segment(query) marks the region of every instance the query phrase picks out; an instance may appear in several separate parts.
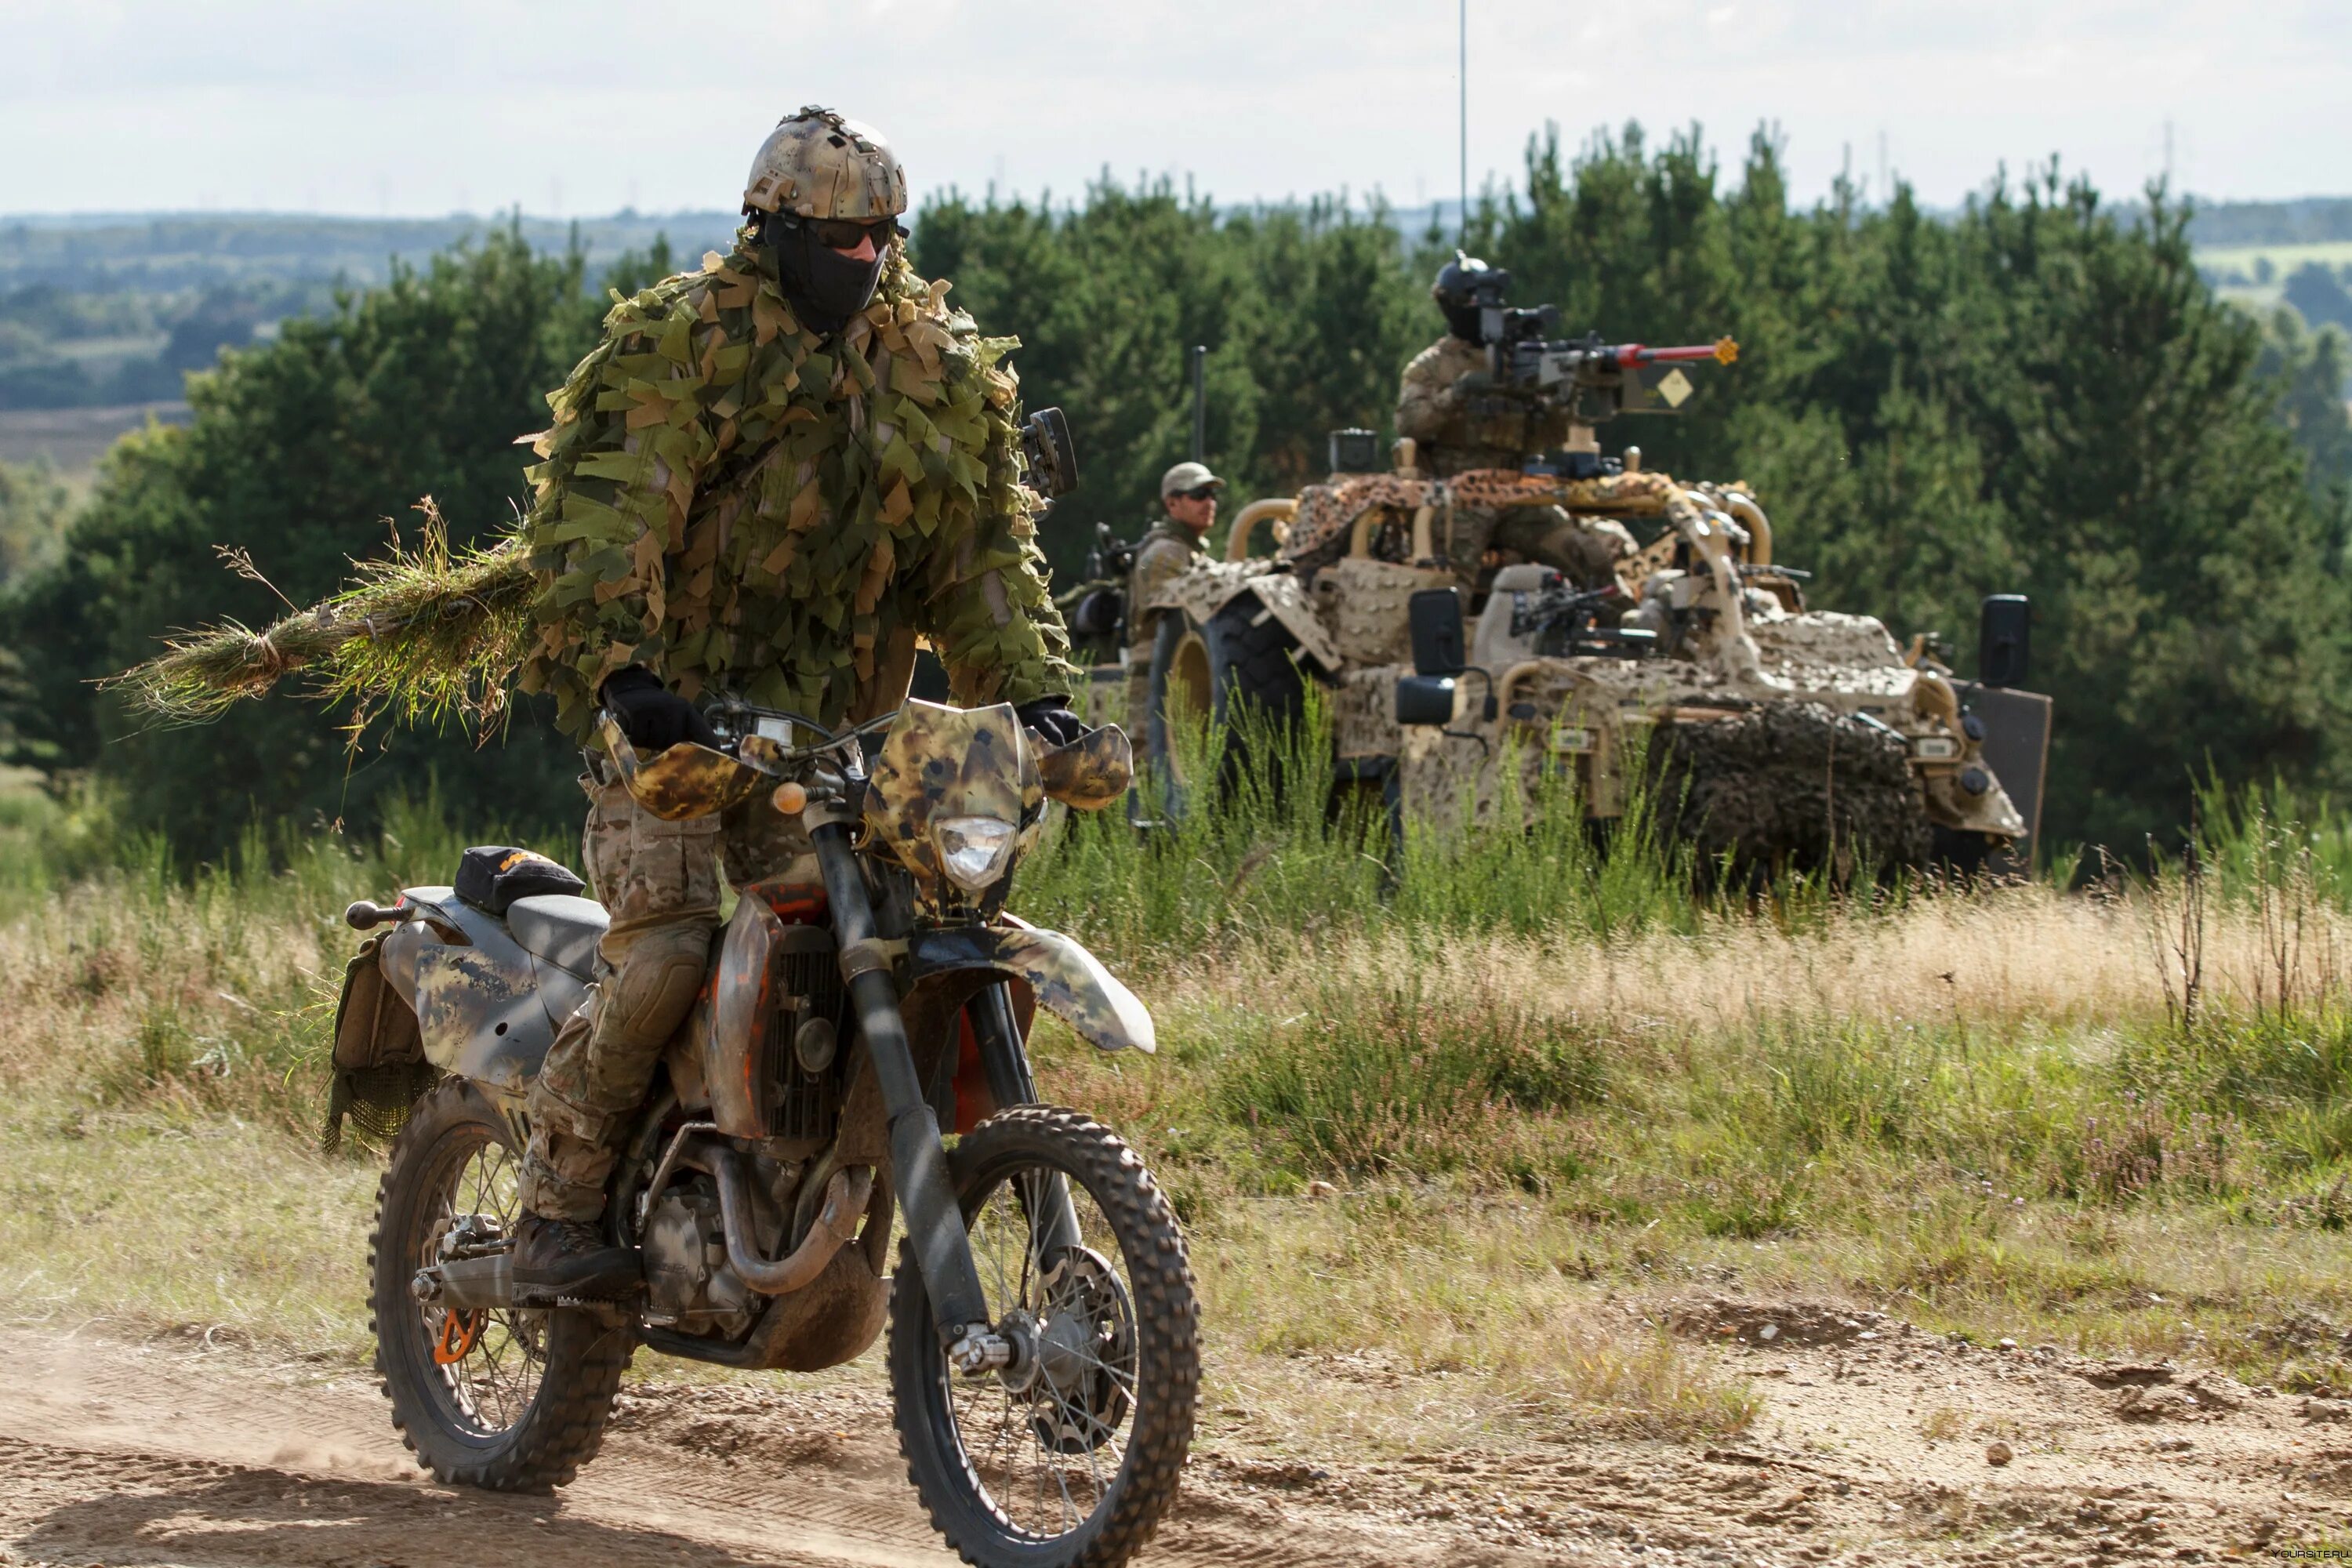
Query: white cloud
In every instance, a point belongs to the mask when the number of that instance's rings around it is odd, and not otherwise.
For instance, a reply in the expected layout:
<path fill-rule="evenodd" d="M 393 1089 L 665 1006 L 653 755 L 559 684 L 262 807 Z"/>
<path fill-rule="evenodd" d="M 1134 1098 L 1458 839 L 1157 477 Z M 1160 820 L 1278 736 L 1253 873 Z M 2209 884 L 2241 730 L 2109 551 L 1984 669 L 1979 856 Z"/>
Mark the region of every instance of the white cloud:
<path fill-rule="evenodd" d="M 1452 193 L 1456 178 L 1455 9 L 1445 0 L 1366 0 L 1362 4 L 1058 0 L 771 0 L 722 9 L 581 0 L 415 0 L 405 5 L 14 0 L 8 92 L 0 99 L 0 212 L 212 205 L 427 213 L 520 202 L 531 211 L 726 206 L 765 127 L 803 101 L 827 101 L 883 128 L 899 146 L 919 189 L 983 187 L 998 171 L 1013 189 L 1070 194 L 1101 170 L 1187 174 L 1223 201 L 1381 186 L 1398 202 Z M 1698 121 L 1732 163 L 1759 121 L 1782 126 L 1799 195 L 1822 192 L 1851 146 L 1856 173 L 1874 174 L 1882 132 L 1897 168 L 1939 205 L 2053 152 L 2123 195 L 2160 167 L 2168 121 L 2185 184 L 2218 196 L 2277 196 L 2345 189 L 2339 150 L 2352 138 L 2352 7 L 2276 0 L 2226 7 L 2190 0 L 1982 0 L 1975 5 L 1667 0 L 1635 8 L 1472 0 L 1471 179 L 1515 174 L 1527 135 L 1554 120 L 1568 141 L 1638 118 L 1657 134 Z"/>

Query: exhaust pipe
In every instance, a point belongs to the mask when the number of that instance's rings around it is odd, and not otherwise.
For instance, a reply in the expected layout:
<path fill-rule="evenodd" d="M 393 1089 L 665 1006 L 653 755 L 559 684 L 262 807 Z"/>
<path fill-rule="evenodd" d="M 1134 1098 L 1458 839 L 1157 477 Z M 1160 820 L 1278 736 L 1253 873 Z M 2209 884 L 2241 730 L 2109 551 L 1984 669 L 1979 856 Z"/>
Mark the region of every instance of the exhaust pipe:
<path fill-rule="evenodd" d="M 711 1149 L 709 1161 L 717 1180 L 729 1265 L 751 1289 L 767 1295 L 782 1295 L 803 1289 L 820 1276 L 844 1244 L 856 1240 L 860 1223 L 872 1196 L 874 1172 L 862 1165 L 835 1173 L 828 1183 L 820 1212 L 798 1247 L 786 1258 L 771 1261 L 762 1257 L 751 1231 L 751 1201 L 741 1152 L 730 1149 Z"/>

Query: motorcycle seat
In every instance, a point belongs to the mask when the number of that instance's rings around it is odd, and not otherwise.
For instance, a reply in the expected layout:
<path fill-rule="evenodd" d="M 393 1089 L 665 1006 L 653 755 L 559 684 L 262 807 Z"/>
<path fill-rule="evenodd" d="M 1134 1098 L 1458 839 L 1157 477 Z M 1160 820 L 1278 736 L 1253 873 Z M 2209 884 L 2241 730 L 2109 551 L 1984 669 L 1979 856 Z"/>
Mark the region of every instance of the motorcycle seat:
<path fill-rule="evenodd" d="M 594 981 L 598 944 L 610 925 L 610 915 L 601 904 L 586 897 L 561 894 L 542 894 L 516 900 L 507 910 L 507 926 L 519 945 L 533 955 L 552 963 L 584 981 Z"/>

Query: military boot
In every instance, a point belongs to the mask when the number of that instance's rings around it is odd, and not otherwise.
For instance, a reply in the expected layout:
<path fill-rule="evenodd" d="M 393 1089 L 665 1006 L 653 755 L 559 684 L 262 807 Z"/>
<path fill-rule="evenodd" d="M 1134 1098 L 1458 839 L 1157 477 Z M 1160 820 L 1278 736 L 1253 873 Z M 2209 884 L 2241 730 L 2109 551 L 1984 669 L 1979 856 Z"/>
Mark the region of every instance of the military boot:
<path fill-rule="evenodd" d="M 623 1298 L 633 1292 L 642 1281 L 642 1265 L 636 1250 L 610 1245 L 594 1224 L 583 1221 L 553 1219 L 526 1212 L 518 1226 L 512 1258 L 512 1276 L 517 1304 L 546 1304 L 559 1298 L 604 1300 Z"/>

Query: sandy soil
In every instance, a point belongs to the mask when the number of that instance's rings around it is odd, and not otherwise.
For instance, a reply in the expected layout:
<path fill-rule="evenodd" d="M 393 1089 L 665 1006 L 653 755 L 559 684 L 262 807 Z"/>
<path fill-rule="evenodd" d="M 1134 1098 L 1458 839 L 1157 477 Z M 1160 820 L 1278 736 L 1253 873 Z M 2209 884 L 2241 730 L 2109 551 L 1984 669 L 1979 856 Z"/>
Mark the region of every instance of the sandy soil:
<path fill-rule="evenodd" d="M 2352 1541 L 2352 1405 L 2252 1389 L 2196 1367 L 2081 1362 L 2046 1347 L 1970 1348 L 1832 1305 L 1706 1300 L 1645 1309 L 1758 1380 L 1766 1408 L 1747 1438 L 1714 1448 L 1577 1433 L 1501 1451 L 1412 1454 L 1391 1459 L 1254 1451 L 1241 1422 L 1203 1440 L 1179 1511 L 1141 1561 L 1167 1564 L 1859 1563 L 2200 1562 Z M 0 1564 L 233 1565 L 579 1564 L 910 1564 L 950 1562 L 917 1510 L 899 1468 L 879 1383 L 866 1369 L 815 1390 L 653 1382 L 628 1392 L 602 1456 L 555 1500 L 491 1496 L 434 1486 L 406 1460 L 371 1378 L 186 1338 L 134 1344 L 84 1335 L 0 1331 Z"/>

